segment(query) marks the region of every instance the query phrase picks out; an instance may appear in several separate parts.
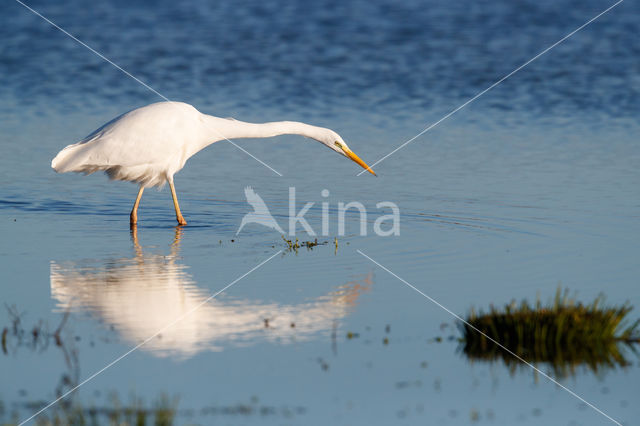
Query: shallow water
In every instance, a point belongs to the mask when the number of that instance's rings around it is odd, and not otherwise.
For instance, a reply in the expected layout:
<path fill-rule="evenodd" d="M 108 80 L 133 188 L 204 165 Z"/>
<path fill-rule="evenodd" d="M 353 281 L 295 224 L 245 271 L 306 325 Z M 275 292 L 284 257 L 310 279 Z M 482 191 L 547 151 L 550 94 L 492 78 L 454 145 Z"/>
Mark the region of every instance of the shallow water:
<path fill-rule="evenodd" d="M 380 177 L 361 175 L 355 165 L 312 143 L 290 135 L 273 140 L 241 140 L 236 142 L 284 175 L 280 177 L 225 141 L 194 156 L 175 180 L 188 226 L 177 231 L 168 191 L 144 193 L 137 232 L 129 233 L 127 218 L 137 188 L 100 176 L 56 175 L 48 166 L 55 153 L 120 113 L 161 99 L 15 3 L 0 5 L 2 44 L 0 48 L 0 191 L 2 284 L 0 300 L 24 313 L 21 320 L 27 332 L 41 320 L 52 332 L 70 311 L 62 332 L 66 353 L 53 343 L 43 350 L 10 339 L 7 354 L 3 353 L 0 420 L 23 419 L 35 411 L 24 403 L 53 400 L 63 374 L 80 382 L 168 325 L 177 322 L 83 386 L 72 397 L 88 405 L 108 405 L 108 393 L 135 394 L 150 404 L 161 392 L 180 397 L 177 423 L 292 424 L 425 424 L 603 424 L 608 419 L 526 367 L 513 373 L 501 364 L 470 363 L 460 351 L 455 318 L 356 252 L 363 252 L 455 313 L 540 295 L 546 301 L 561 283 L 585 302 L 604 292 L 609 303 L 640 305 L 638 252 L 640 160 L 637 114 L 640 106 L 640 7 L 627 1 L 374 168 Z M 98 3 L 90 10 L 74 2 L 57 5 L 34 2 L 32 6 L 169 98 L 189 102 L 204 112 L 251 121 L 300 120 L 334 128 L 365 161 L 372 163 L 610 5 L 602 2 L 406 2 L 236 3 L 161 2 L 134 4 L 115 1 Z M 315 202 L 306 217 L 315 230 L 321 229 L 323 201 L 330 204 L 330 232 L 325 245 L 290 253 L 276 231 L 250 224 L 236 237 L 242 217 L 251 210 L 243 195 L 246 185 L 255 188 L 284 228 L 288 217 L 288 187 L 296 187 L 297 210 L 306 202 Z M 638 416 L 638 359 L 632 355 L 633 364 L 625 369 L 605 369 L 597 376 L 585 369 L 560 382 L 616 420 L 630 425 Z M 372 234 L 379 201 L 394 201 L 401 209 L 400 236 L 382 237 Z M 346 234 L 335 247 L 338 202 L 361 201 L 369 211 L 367 236 L 359 236 L 357 215 L 348 215 Z M 271 260 L 209 301 L 211 296 L 275 254 Z M 0 327 L 11 327 L 11 316 L 5 315 Z"/>

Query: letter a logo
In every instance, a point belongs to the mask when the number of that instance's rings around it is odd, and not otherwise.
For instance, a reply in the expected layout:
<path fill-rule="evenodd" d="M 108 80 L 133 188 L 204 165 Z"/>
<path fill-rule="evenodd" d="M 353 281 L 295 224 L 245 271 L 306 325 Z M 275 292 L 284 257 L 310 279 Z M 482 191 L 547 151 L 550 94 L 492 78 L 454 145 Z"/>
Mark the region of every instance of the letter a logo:
<path fill-rule="evenodd" d="M 270 212 L 262 198 L 250 187 L 245 187 L 245 195 L 248 203 L 253 207 L 254 211 L 246 214 L 243 218 L 236 234 L 237 236 L 246 224 L 255 223 L 274 229 L 284 235 L 284 232 L 270 213 Z"/>

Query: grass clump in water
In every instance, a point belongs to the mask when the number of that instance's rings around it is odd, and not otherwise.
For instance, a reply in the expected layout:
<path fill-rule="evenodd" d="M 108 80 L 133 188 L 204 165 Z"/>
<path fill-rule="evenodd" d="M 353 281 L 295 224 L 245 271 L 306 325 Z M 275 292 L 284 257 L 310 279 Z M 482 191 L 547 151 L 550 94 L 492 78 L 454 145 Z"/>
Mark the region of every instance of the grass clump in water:
<path fill-rule="evenodd" d="M 575 373 L 576 366 L 583 365 L 596 373 L 602 369 L 627 366 L 631 363 L 625 358 L 621 345 L 625 345 L 635 351 L 634 345 L 640 343 L 639 320 L 630 325 L 626 325 L 626 317 L 632 309 L 631 305 L 613 306 L 604 306 L 604 296 L 599 296 L 591 304 L 583 304 L 569 297 L 568 291 L 558 288 L 554 300 L 544 306 L 539 299 L 532 306 L 524 299 L 519 305 L 513 302 L 502 309 L 491 307 L 488 313 L 471 311 L 467 319 L 468 324 L 459 324 L 463 335 L 463 352 L 471 359 L 494 361 L 500 359 L 513 371 L 523 363 L 488 338 L 493 339 L 528 362 L 549 364 L 557 376 L 564 377 Z"/>

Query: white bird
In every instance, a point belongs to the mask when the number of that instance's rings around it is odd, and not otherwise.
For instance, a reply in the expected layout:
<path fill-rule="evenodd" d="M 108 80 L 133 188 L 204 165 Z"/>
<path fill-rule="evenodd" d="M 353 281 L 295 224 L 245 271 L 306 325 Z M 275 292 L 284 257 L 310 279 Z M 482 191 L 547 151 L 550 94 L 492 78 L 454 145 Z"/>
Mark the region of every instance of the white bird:
<path fill-rule="evenodd" d="M 373 170 L 355 154 L 335 131 L 298 122 L 287 121 L 263 123 L 258 124 L 217 117 L 201 113 L 191 105 L 179 102 L 159 102 L 127 112 L 97 129 L 80 142 L 68 146 L 61 150 L 52 161 L 51 166 L 57 172 L 82 172 L 86 174 L 104 170 L 111 179 L 138 182 L 140 187 L 130 215 L 130 225 L 137 224 L 137 211 L 142 194 L 146 187 L 161 186 L 168 181 L 171 191 L 177 220 L 180 225 L 187 225 L 180 211 L 173 180 L 174 174 L 181 170 L 189 158 L 212 143 L 225 139 L 246 138 L 263 138 L 286 134 L 296 134 L 317 140 L 336 152 L 351 159 L 374 175 Z"/>
<path fill-rule="evenodd" d="M 256 223 L 273 229 L 284 235 L 284 232 L 277 222 L 270 213 L 268 208 L 262 198 L 250 187 L 245 187 L 245 195 L 248 203 L 253 207 L 254 211 L 250 213 L 245 214 L 241 222 L 241 224 L 236 233 L 237 236 L 246 224 L 251 223 Z"/>

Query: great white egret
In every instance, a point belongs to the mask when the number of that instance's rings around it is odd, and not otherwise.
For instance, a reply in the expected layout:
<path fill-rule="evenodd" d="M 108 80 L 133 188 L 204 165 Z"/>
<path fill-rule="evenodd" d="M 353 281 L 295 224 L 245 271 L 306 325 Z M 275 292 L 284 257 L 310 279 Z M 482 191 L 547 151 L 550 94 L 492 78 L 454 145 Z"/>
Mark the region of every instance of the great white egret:
<path fill-rule="evenodd" d="M 173 180 L 174 174 L 181 170 L 189 158 L 212 143 L 225 139 L 246 138 L 263 138 L 286 134 L 296 134 L 317 140 L 334 151 L 347 157 L 375 175 L 372 169 L 354 153 L 335 131 L 299 122 L 286 121 L 263 123 L 249 123 L 227 118 L 221 118 L 201 113 L 194 106 L 179 102 L 159 102 L 127 112 L 97 129 L 80 142 L 68 146 L 61 150 L 52 161 L 51 166 L 57 172 L 81 172 L 88 174 L 104 170 L 111 179 L 138 182 L 140 187 L 130 215 L 130 225 L 137 224 L 137 210 L 145 187 L 161 186 L 169 182 L 178 224 L 187 225 L 180 211 Z"/>

